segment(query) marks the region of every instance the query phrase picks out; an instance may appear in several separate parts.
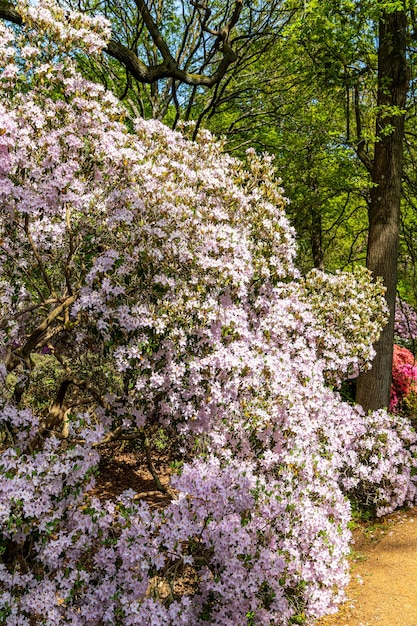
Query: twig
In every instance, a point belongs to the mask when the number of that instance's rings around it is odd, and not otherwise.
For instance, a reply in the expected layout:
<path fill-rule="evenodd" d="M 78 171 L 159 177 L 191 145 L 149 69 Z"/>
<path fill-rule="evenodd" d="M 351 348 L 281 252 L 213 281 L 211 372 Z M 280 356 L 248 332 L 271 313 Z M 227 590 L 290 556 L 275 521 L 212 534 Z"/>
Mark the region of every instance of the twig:
<path fill-rule="evenodd" d="M 69 250 L 65 265 L 64 271 L 65 275 L 65 279 L 68 293 L 70 296 L 73 295 L 73 292 L 70 281 L 70 263 L 72 258 L 74 254 L 74 249 L 73 234 L 71 224 L 71 213 L 70 208 L 66 204 L 66 223 L 67 229 L 69 236 Z"/>

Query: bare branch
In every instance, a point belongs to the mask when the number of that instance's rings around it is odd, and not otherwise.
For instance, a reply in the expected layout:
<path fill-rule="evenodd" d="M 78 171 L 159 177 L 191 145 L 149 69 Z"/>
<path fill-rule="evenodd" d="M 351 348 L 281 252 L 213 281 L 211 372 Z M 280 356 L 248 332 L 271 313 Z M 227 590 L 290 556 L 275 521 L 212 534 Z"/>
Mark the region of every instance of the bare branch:
<path fill-rule="evenodd" d="M 70 264 L 75 252 L 73 237 L 73 233 L 71 223 L 71 210 L 67 204 L 66 209 L 66 224 L 69 237 L 69 250 L 66 261 L 64 270 L 67 289 L 69 296 L 73 295 L 70 278 L 71 278 L 71 273 Z"/>
<path fill-rule="evenodd" d="M 168 65 L 172 64 L 176 67 L 176 62 L 172 55 L 157 26 L 144 0 L 135 0 L 136 5 L 141 16 L 155 45 L 160 52 L 164 60 Z"/>
<path fill-rule="evenodd" d="M 53 346 L 49 346 L 53 355 L 58 361 L 64 369 L 67 375 L 70 379 L 71 384 L 90 393 L 93 398 L 104 408 L 107 410 L 111 410 L 111 406 L 106 402 L 104 398 L 96 388 L 91 383 L 88 379 L 80 379 L 74 376 L 73 372 L 64 358 L 57 352 Z"/>
<path fill-rule="evenodd" d="M 156 485 L 157 489 L 161 492 L 170 496 L 175 499 L 176 497 L 175 493 L 170 486 L 166 486 L 162 484 L 157 473 L 153 464 L 150 448 L 150 444 L 147 436 L 143 431 L 142 435 L 142 439 L 145 451 L 148 469 L 152 476 Z"/>
<path fill-rule="evenodd" d="M 64 405 L 64 401 L 66 393 L 68 389 L 72 382 L 71 380 L 64 380 L 61 384 L 56 397 L 49 410 L 48 416 L 42 429 L 39 433 L 41 436 L 47 432 L 51 430 L 62 421 L 63 421 L 66 408 Z"/>
<path fill-rule="evenodd" d="M 115 431 L 110 431 L 102 438 L 100 442 L 94 444 L 94 447 L 98 447 L 98 446 L 107 444 L 118 439 L 122 433 L 122 429 L 123 428 L 119 427 L 114 430 Z"/>
<path fill-rule="evenodd" d="M 45 421 L 39 429 L 38 433 L 30 443 L 29 447 L 32 451 L 39 447 L 40 444 L 45 435 L 51 431 L 59 424 L 64 422 L 65 416 L 67 410 L 64 404 L 65 395 L 71 383 L 71 380 L 64 380 L 61 384 L 56 397 L 49 410 L 48 416 Z"/>
<path fill-rule="evenodd" d="M 210 87 L 218 83 L 223 78 L 231 64 L 235 62 L 237 58 L 235 53 L 229 45 L 225 43 L 219 48 L 222 53 L 223 57 L 219 63 L 217 69 L 210 76 L 188 72 L 179 68 L 175 60 L 166 62 L 153 66 L 146 66 L 143 62 L 139 60 L 135 53 L 124 46 L 112 40 L 109 43 L 105 50 L 108 54 L 123 64 L 134 78 L 140 82 L 150 84 L 156 83 L 159 79 L 172 78 L 186 84 L 193 85 L 199 85 Z"/>
<path fill-rule="evenodd" d="M 19 311 L 15 314 L 9 317 L 0 318 L 0 331 L 7 327 L 8 323 L 11 319 L 15 320 L 22 316 L 35 310 L 49 305 L 58 303 L 59 301 L 55 298 L 49 299 L 36 304 L 32 305 L 23 310 Z"/>
<path fill-rule="evenodd" d="M 0 0 L 0 18 L 5 19 L 3 20 L 9 21 L 18 25 L 22 25 L 22 18 L 18 12 L 12 4 L 4 0 Z"/>

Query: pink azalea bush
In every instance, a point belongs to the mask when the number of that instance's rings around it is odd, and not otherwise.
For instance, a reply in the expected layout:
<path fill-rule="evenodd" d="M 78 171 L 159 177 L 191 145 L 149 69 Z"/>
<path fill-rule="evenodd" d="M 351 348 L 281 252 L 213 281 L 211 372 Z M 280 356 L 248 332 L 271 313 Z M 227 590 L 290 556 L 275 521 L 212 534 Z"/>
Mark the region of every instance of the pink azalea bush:
<path fill-rule="evenodd" d="M 390 406 L 390 411 L 399 411 L 404 410 L 404 403 L 411 394 L 415 393 L 417 377 L 417 368 L 415 365 L 415 359 L 412 353 L 406 348 L 394 345 L 393 359 L 392 380 Z"/>
<path fill-rule="evenodd" d="M 387 317 L 382 288 L 365 270 L 328 276 L 318 271 L 301 280 L 295 267 L 295 239 L 285 215 L 285 200 L 269 159 L 249 151 L 247 168 L 231 157 L 204 131 L 195 143 L 155 121 L 131 120 L 113 95 L 79 75 L 70 52 L 75 49 L 95 54 L 110 36 L 107 22 L 64 13 L 51 0 L 18 5 L 25 23 L 19 34 L 0 24 L 0 449 L 0 623 L 18 626 L 38 624 L 178 626 L 248 626 L 308 623 L 337 607 L 348 579 L 349 504 L 346 494 L 382 513 L 414 499 L 415 433 L 406 422 L 383 411 L 368 416 L 344 402 L 331 387 L 370 364 L 372 348 Z M 153 508 L 130 489 L 114 501 L 92 496 L 103 444 L 125 434 L 142 441 L 157 428 L 163 428 L 181 451 L 180 469 L 171 479 L 169 504 Z"/>

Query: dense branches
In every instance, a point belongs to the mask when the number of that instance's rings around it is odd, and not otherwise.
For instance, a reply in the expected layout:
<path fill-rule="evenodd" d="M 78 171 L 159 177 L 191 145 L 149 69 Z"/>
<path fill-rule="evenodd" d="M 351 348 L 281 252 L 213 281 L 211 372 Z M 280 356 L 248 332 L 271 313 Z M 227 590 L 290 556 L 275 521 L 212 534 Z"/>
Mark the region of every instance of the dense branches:
<path fill-rule="evenodd" d="M 205 33 L 209 33 L 213 40 L 210 54 L 211 58 L 217 50 L 219 59 L 215 64 L 215 69 L 209 74 L 191 72 L 181 68 L 181 61 L 172 54 L 159 28 L 145 2 L 141 0 L 136 0 L 138 15 L 146 27 L 153 42 L 161 56 L 161 60 L 149 66 L 139 58 L 133 49 L 113 39 L 108 42 L 104 50 L 107 54 L 118 61 L 124 66 L 131 77 L 142 83 L 152 84 L 163 79 L 169 78 L 190 85 L 199 85 L 210 87 L 216 84 L 223 78 L 230 66 L 237 58 L 230 42 L 231 33 L 238 21 L 243 4 L 242 0 L 236 0 L 229 17 L 218 30 L 209 27 L 211 10 L 203 3 L 190 3 L 195 9 L 195 16 L 191 17 L 195 21 L 194 28 L 201 28 L 197 37 L 203 41 Z M 6 0 L 0 0 L 0 18 L 21 25 L 22 19 L 18 7 Z"/>

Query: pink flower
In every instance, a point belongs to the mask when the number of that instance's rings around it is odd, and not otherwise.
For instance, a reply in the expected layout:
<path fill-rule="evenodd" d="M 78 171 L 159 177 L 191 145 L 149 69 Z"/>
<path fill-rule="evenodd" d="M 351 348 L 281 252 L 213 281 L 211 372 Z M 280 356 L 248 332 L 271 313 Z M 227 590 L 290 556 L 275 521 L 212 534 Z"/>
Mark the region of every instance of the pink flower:
<path fill-rule="evenodd" d="M 417 380 L 417 368 L 415 365 L 415 360 L 413 354 L 405 348 L 394 344 L 393 363 L 390 410 L 398 410 L 402 400 L 408 396 L 411 391 L 415 389 L 415 383 Z"/>

